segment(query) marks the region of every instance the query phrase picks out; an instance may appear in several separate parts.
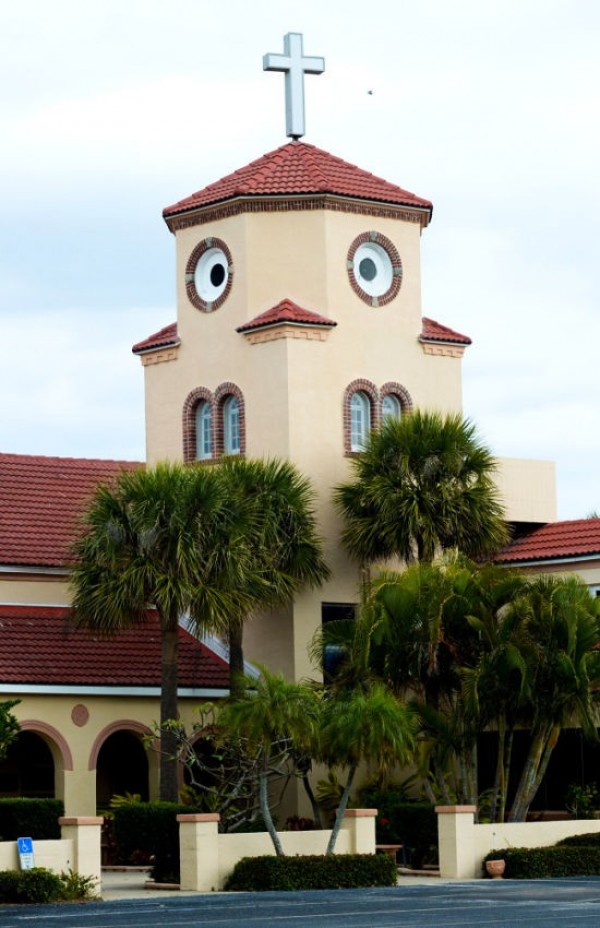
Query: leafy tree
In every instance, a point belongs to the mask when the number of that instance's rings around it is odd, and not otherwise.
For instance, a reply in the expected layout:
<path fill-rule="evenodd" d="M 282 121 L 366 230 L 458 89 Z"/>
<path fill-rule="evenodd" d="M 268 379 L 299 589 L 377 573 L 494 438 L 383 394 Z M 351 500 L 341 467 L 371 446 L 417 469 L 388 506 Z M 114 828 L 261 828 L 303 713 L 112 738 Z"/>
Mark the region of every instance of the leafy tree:
<path fill-rule="evenodd" d="M 12 712 L 13 708 L 20 703 L 20 700 L 7 700 L 0 703 L 0 760 L 7 756 L 6 755 L 9 747 L 18 735 L 20 730 L 20 725 L 17 719 Z"/>
<path fill-rule="evenodd" d="M 402 703 L 380 682 L 368 687 L 355 688 L 343 693 L 331 694 L 325 701 L 320 739 L 322 759 L 332 766 L 347 768 L 347 775 L 326 853 L 331 855 L 334 850 L 358 767 L 362 761 L 376 764 L 379 770 L 388 770 L 396 763 L 407 763 L 412 756 L 415 742 L 415 721 L 409 709 Z"/>
<path fill-rule="evenodd" d="M 541 783 L 562 728 L 573 722 L 578 723 L 587 737 L 597 742 L 597 704 L 600 672 L 600 602 L 590 596 L 588 588 L 579 578 L 543 576 L 532 581 L 526 593 L 516 601 L 514 607 L 526 631 L 525 653 L 530 681 L 530 697 L 528 705 L 529 749 L 509 815 L 508 821 L 523 821 Z"/>
<path fill-rule="evenodd" d="M 244 513 L 250 562 L 241 580 L 241 590 L 254 609 L 280 606 L 290 601 L 303 585 L 318 586 L 330 575 L 324 559 L 322 541 L 318 534 L 313 508 L 313 494 L 310 484 L 291 463 L 275 459 L 265 460 L 250 460 L 229 457 L 218 469 L 227 497 Z M 243 690 L 244 657 L 243 652 L 243 628 L 252 611 L 239 610 L 230 616 L 226 630 L 230 651 L 230 692 L 238 697 Z"/>
<path fill-rule="evenodd" d="M 277 855 L 284 856 L 283 849 L 272 818 L 268 795 L 268 785 L 272 770 L 293 759 L 297 752 L 310 752 L 317 738 L 320 720 L 320 707 L 319 698 L 314 688 L 304 683 L 293 683 L 286 681 L 281 674 L 272 674 L 264 668 L 258 681 L 247 681 L 250 685 L 244 691 L 241 697 L 228 703 L 219 715 L 219 724 L 235 736 L 243 738 L 259 752 L 260 764 L 257 771 L 259 786 L 260 809 Z"/>
<path fill-rule="evenodd" d="M 406 562 L 430 562 L 442 551 L 454 548 L 471 557 L 483 555 L 496 550 L 505 542 L 507 535 L 498 493 L 493 481 L 495 462 L 489 450 L 479 441 L 473 424 L 457 415 L 442 416 L 436 412 L 416 411 L 399 419 L 387 418 L 380 429 L 372 432 L 363 451 L 352 462 L 354 481 L 337 487 L 334 500 L 346 523 L 342 538 L 347 549 L 359 562 L 368 564 L 396 556 Z"/>
<path fill-rule="evenodd" d="M 159 463 L 155 468 L 121 473 L 113 484 L 99 486 L 84 516 L 81 534 L 75 545 L 72 578 L 74 618 L 77 624 L 107 635 L 144 622 L 150 603 L 155 607 L 160 622 L 162 646 L 160 795 L 163 800 L 177 801 L 178 792 L 176 743 L 167 723 L 177 717 L 177 666 L 180 617 L 187 612 L 194 628 L 227 628 L 232 617 L 249 611 L 265 582 L 258 576 L 249 584 L 248 576 L 255 566 L 248 539 L 247 513 L 227 498 L 223 481 L 217 480 L 212 469 Z"/>

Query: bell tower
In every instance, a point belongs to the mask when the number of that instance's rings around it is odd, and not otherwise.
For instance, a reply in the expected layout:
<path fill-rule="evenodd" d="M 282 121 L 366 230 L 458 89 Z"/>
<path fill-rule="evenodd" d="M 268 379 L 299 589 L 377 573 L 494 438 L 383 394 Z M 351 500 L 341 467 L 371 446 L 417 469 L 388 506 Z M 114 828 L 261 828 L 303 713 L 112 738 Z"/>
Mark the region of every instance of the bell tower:
<path fill-rule="evenodd" d="M 368 432 L 386 416 L 402 416 L 415 406 L 459 413 L 461 406 L 461 357 L 470 339 L 421 315 L 420 236 L 431 220 L 431 202 L 299 139 L 304 130 L 302 75 L 324 70 L 324 60 L 303 57 L 301 37 L 291 33 L 285 40 L 285 55 L 265 55 L 263 67 L 285 72 L 287 121 L 290 142 L 164 209 L 163 216 L 177 243 L 177 321 L 133 347 L 145 368 L 147 456 L 149 465 L 162 459 L 215 461 L 225 454 L 288 458 L 312 481 L 333 578 L 321 589 L 302 594 L 289 609 L 249 624 L 245 636 L 248 658 L 256 657 L 296 678 L 310 673 L 306 648 L 328 604 L 349 606 L 357 599 L 358 575 L 339 546 L 339 524 L 331 503 L 331 488 L 347 478 L 349 460 L 359 452 Z"/>

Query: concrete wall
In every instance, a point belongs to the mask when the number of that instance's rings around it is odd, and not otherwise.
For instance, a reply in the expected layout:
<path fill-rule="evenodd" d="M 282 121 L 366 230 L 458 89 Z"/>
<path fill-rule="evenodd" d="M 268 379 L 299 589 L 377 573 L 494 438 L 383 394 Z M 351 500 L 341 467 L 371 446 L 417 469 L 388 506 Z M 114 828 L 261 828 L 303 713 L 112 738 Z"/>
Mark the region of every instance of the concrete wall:
<path fill-rule="evenodd" d="M 90 876 L 94 878 L 97 892 L 101 891 L 101 833 L 102 817 L 66 817 L 58 820 L 61 826 L 61 840 L 33 840 L 34 866 L 43 867 L 58 873 L 71 869 L 83 876 Z M 16 841 L 0 842 L 0 870 L 20 870 L 20 865 Z"/>
<path fill-rule="evenodd" d="M 275 854 L 269 834 L 218 834 L 219 814 L 184 814 L 177 817 L 180 824 L 181 891 L 215 891 L 221 889 L 236 864 L 241 858 Z M 376 810 L 368 809 L 347 810 L 334 853 L 375 853 L 375 824 Z M 322 831 L 286 832 L 280 834 L 285 855 L 301 855 L 324 854 L 331 834 L 329 830 Z"/>
<path fill-rule="evenodd" d="M 447 879 L 475 879 L 483 877 L 482 860 L 493 849 L 501 858 L 503 849 L 521 847 L 543 847 L 553 845 L 564 838 L 577 834 L 600 833 L 600 820 L 570 820 L 546 822 L 475 824 L 476 806 L 441 806 L 436 808 L 438 815 L 438 829 L 440 876 Z"/>

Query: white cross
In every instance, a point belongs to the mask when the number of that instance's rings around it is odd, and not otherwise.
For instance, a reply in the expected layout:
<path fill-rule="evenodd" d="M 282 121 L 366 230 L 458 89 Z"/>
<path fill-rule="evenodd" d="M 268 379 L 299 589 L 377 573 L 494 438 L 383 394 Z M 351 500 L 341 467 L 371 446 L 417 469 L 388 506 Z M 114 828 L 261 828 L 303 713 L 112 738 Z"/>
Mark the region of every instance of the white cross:
<path fill-rule="evenodd" d="M 286 135 L 296 140 L 305 134 L 304 87 L 304 73 L 319 74 L 325 71 L 325 62 L 323 57 L 303 57 L 303 35 L 298 33 L 289 33 L 284 36 L 284 55 L 270 53 L 263 56 L 263 70 L 285 72 L 286 124 Z"/>

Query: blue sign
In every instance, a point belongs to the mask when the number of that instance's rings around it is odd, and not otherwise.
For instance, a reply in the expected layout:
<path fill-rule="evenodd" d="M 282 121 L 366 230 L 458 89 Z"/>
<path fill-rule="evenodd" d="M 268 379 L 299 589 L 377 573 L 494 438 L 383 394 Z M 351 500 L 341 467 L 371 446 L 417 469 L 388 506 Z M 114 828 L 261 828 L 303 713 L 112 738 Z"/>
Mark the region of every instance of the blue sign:
<path fill-rule="evenodd" d="M 35 864 L 34 862 L 33 843 L 32 839 L 29 837 L 22 837 L 17 839 L 17 845 L 21 869 L 26 870 L 34 868 Z"/>

